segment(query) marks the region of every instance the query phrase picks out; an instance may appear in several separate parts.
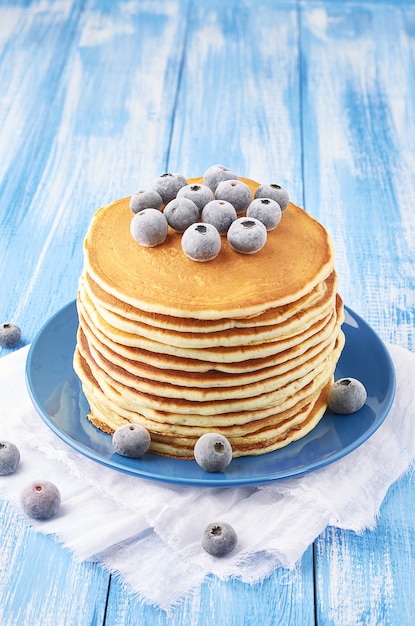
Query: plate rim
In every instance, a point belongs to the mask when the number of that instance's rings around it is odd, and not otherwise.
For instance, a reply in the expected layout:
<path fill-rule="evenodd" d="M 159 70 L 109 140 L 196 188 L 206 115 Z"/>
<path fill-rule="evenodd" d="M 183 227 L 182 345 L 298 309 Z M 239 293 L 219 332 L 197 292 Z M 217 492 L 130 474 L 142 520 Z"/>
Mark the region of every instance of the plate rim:
<path fill-rule="evenodd" d="M 358 448 L 374 434 L 384 421 L 389 413 L 396 393 L 396 378 L 394 365 L 390 354 L 384 342 L 375 330 L 358 314 L 348 306 L 344 305 L 345 310 L 358 324 L 358 328 L 370 332 L 382 351 L 387 367 L 389 379 L 389 390 L 382 417 L 375 420 L 370 427 L 348 445 L 320 460 L 286 471 L 269 472 L 263 476 L 237 476 L 225 478 L 221 475 L 207 472 L 200 477 L 172 476 L 126 466 L 124 457 L 120 457 L 119 461 L 111 456 L 107 459 L 61 429 L 47 412 L 33 389 L 32 364 L 40 340 L 58 318 L 63 317 L 69 310 L 74 308 L 76 313 L 76 299 L 73 299 L 53 314 L 41 327 L 30 346 L 26 359 L 25 370 L 25 376 L 28 392 L 34 407 L 43 421 L 64 443 L 84 456 L 111 469 L 140 478 L 166 484 L 191 487 L 204 487 L 221 488 L 266 485 L 280 480 L 298 477 L 323 468 L 343 458 Z M 196 463 L 195 461 L 170 458 L 169 462 L 190 463 Z M 278 449 L 268 454 L 275 454 Z M 73 375 L 78 378 L 75 373 L 72 367 Z M 252 457 L 240 457 L 243 459 Z M 156 455 L 151 455 L 160 458 Z"/>

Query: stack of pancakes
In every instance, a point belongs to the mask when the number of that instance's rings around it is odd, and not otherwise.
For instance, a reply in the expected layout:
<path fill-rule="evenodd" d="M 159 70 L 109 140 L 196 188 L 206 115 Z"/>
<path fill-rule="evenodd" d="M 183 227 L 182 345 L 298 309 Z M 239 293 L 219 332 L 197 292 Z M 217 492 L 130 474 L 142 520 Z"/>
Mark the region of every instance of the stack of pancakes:
<path fill-rule="evenodd" d="M 100 429 L 110 433 L 125 423 L 139 423 L 149 430 L 151 437 L 150 451 L 174 457 L 193 458 L 193 448 L 198 438 L 206 432 L 220 432 L 229 439 L 235 456 L 264 454 L 305 436 L 319 422 L 327 406 L 327 395 L 344 342 L 342 330 L 343 304 L 338 295 L 332 245 L 324 227 L 297 206 L 289 204 L 278 227 L 269 233 L 265 247 L 257 254 L 245 255 L 233 251 L 223 237 L 221 253 L 212 261 L 203 263 L 191 261 L 181 250 L 181 236 L 170 230 L 165 242 L 154 248 L 141 247 L 131 236 L 129 197 L 101 209 L 95 214 L 85 241 L 85 261 L 78 294 L 79 327 L 74 365 L 90 407 L 89 419 Z M 254 190 L 259 184 L 243 179 Z"/>

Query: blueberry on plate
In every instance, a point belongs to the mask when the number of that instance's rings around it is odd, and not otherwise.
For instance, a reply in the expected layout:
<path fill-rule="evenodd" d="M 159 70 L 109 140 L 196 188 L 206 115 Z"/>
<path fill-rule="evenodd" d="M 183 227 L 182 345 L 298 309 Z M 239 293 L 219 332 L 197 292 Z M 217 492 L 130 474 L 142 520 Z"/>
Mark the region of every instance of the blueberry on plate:
<path fill-rule="evenodd" d="M 232 204 L 224 200 L 212 200 L 206 204 L 202 211 L 201 217 L 203 222 L 211 224 L 216 227 L 221 235 L 225 235 L 230 227 L 231 223 L 237 219 L 237 214 L 235 209 Z"/>
<path fill-rule="evenodd" d="M 30 483 L 21 493 L 21 502 L 23 510 L 28 516 L 34 519 L 43 520 L 49 519 L 55 515 L 59 509 L 61 502 L 61 496 L 59 490 L 52 482 L 45 480 L 41 480 Z"/>
<path fill-rule="evenodd" d="M 2 440 L 0 443 L 0 475 L 7 475 L 15 472 L 19 464 L 20 460 L 20 454 L 19 450 L 16 445 L 7 441 Z"/>
<path fill-rule="evenodd" d="M 164 204 L 166 204 L 175 198 L 180 188 L 188 184 L 185 176 L 179 173 L 171 173 L 167 172 L 156 178 L 151 184 L 151 188 L 158 192 L 162 198 Z"/>
<path fill-rule="evenodd" d="M 163 202 L 162 198 L 158 192 L 152 189 L 142 190 L 138 191 L 131 196 L 130 201 L 130 207 L 131 211 L 135 214 L 144 209 L 149 208 L 153 208 L 159 210 L 161 210 L 163 206 Z"/>
<path fill-rule="evenodd" d="M 273 230 L 280 222 L 282 213 L 279 204 L 275 201 L 269 198 L 257 198 L 252 201 L 248 207 L 246 214 L 247 217 L 252 217 L 257 219 L 263 223 L 268 231 Z"/>
<path fill-rule="evenodd" d="M 195 223 L 188 227 L 182 236 L 181 244 L 184 253 L 191 259 L 195 261 L 204 262 L 212 260 L 219 254 L 221 247 L 221 240 L 219 232 L 212 224 L 204 223 Z"/>
<path fill-rule="evenodd" d="M 194 454 L 196 462 L 204 469 L 209 472 L 219 472 L 224 470 L 230 463 L 232 459 L 232 448 L 230 443 L 226 437 L 219 433 L 204 433 L 197 441 L 194 447 Z"/>
<path fill-rule="evenodd" d="M 224 200 L 232 204 L 238 214 L 244 213 L 252 200 L 252 194 L 250 189 L 247 184 L 240 180 L 231 180 L 233 179 L 220 182 L 215 191 L 215 196 L 217 200 Z"/>
<path fill-rule="evenodd" d="M 133 458 L 139 458 L 148 450 L 151 442 L 151 438 L 149 432 L 142 426 L 138 424 L 125 424 L 116 429 L 112 437 L 113 446 L 116 452 L 122 456 Z"/>
<path fill-rule="evenodd" d="M 254 194 L 254 198 L 270 198 L 276 201 L 280 205 L 281 211 L 284 211 L 288 205 L 289 199 L 288 193 L 286 189 L 275 183 L 260 185 L 256 190 Z"/>
<path fill-rule="evenodd" d="M 214 199 L 214 195 L 211 189 L 207 185 L 195 183 L 184 186 L 180 189 L 177 194 L 177 198 L 181 197 L 185 197 L 193 201 L 199 209 L 200 213 L 206 204 Z"/>
<path fill-rule="evenodd" d="M 191 225 L 195 223 L 199 220 L 199 209 L 193 201 L 185 197 L 176 197 L 165 206 L 164 213 L 165 216 L 169 225 L 175 232 L 182 233 Z"/>
<path fill-rule="evenodd" d="M 130 230 L 133 237 L 139 244 L 145 247 L 154 247 L 163 243 L 167 237 L 168 229 L 168 224 L 165 215 L 157 209 L 152 208 L 148 208 L 140 211 L 131 219 Z"/>
<path fill-rule="evenodd" d="M 21 337 L 21 331 L 19 327 L 15 324 L 11 322 L 7 322 L 0 324 L 0 346 L 8 348 L 12 348 L 16 346 L 19 342 Z"/>
<path fill-rule="evenodd" d="M 220 164 L 216 164 L 208 168 L 205 172 L 203 178 L 204 184 L 210 188 L 214 192 L 219 184 L 221 182 L 225 180 L 238 179 L 238 175 L 229 168 L 225 166 Z"/>
<path fill-rule="evenodd" d="M 255 218 L 249 217 L 242 217 L 234 221 L 229 228 L 227 235 L 227 239 L 230 246 L 237 252 L 245 254 L 252 254 L 262 249 L 266 242 L 267 238 L 267 232 L 266 228 L 262 222 Z"/>
<path fill-rule="evenodd" d="M 328 398 L 328 407 L 334 412 L 340 414 L 350 414 L 356 412 L 365 404 L 367 397 L 367 392 L 363 384 L 358 380 L 354 378 L 341 378 L 334 382 L 329 391 Z"/>
<path fill-rule="evenodd" d="M 231 525 L 225 522 L 215 522 L 208 525 L 204 531 L 202 537 L 202 546 L 205 551 L 211 555 L 217 557 L 223 557 L 233 551 L 237 543 L 237 536 L 235 531 Z"/>

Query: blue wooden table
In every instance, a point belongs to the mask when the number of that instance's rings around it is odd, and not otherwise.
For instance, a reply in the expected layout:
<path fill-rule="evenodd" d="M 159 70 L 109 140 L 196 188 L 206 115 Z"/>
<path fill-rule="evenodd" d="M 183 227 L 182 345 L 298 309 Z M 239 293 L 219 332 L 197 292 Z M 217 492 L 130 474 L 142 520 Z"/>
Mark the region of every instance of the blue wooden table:
<path fill-rule="evenodd" d="M 75 297 L 83 260 L 82 243 L 90 218 L 99 206 L 132 193 L 164 171 L 179 171 L 189 176 L 200 175 L 213 163 L 225 163 L 242 175 L 267 182 L 277 179 L 290 191 L 290 198 L 321 221 L 334 239 L 341 292 L 346 303 L 368 321 L 384 340 L 415 350 L 415 8 L 413 0 L 380 1 L 176 0 L 0 0 L 0 322 L 14 320 L 22 329 L 22 345 L 30 343 L 48 318 Z M 162 610 L 142 604 L 96 564 L 75 562 L 70 552 L 46 535 L 36 534 L 21 521 L 7 501 L 1 501 L 0 534 L 0 626 L 176 625 L 359 625 L 402 626 L 413 624 L 415 609 L 415 507 L 413 474 L 409 472 L 390 488 L 383 503 L 376 529 L 359 535 L 330 527 L 318 538 L 289 577 L 278 570 L 262 583 L 251 586 L 236 581 L 222 582 L 212 577 L 167 616 Z"/>

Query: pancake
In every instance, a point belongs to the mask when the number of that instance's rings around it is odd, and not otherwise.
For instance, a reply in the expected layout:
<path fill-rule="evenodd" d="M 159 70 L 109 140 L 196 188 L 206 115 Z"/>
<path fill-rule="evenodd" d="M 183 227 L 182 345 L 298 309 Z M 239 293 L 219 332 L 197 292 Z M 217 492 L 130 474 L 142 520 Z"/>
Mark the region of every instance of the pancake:
<path fill-rule="evenodd" d="M 279 319 L 272 325 L 270 320 L 267 325 L 259 325 L 250 318 L 250 325 L 238 326 L 212 332 L 191 332 L 182 330 L 159 328 L 136 321 L 130 320 L 99 306 L 91 297 L 85 282 L 81 279 L 80 289 L 81 299 L 86 309 L 90 311 L 90 316 L 96 312 L 102 318 L 100 325 L 109 328 L 114 328 L 113 332 L 121 331 L 126 337 L 135 335 L 169 345 L 183 348 L 205 348 L 219 346 L 226 347 L 260 343 L 283 337 L 292 335 L 296 332 L 302 331 L 323 316 L 328 315 L 332 309 L 332 304 L 336 286 L 336 277 L 333 271 L 327 280 L 323 282 L 320 294 L 312 306 L 300 309 L 297 315 L 289 317 L 284 320 Z M 133 337 L 130 341 L 134 341 Z"/>
<path fill-rule="evenodd" d="M 292 303 L 308 293 L 331 273 L 333 266 L 333 252 L 331 240 L 322 225 L 296 205 L 289 203 L 277 228 L 269 234 L 266 246 L 256 254 L 250 256 L 234 253 L 224 237 L 220 253 L 212 263 L 196 263 L 183 254 L 178 235 L 170 230 L 164 245 L 149 248 L 138 246 L 130 233 L 131 212 L 128 197 L 99 210 L 94 217 L 86 238 L 84 248 L 85 264 L 92 279 L 105 291 L 128 305 L 149 312 L 187 318 L 207 319 L 238 318 L 261 313 L 269 309 Z M 242 179 L 254 191 L 260 184 Z M 192 179 L 188 182 L 196 182 L 202 179 Z"/>
<path fill-rule="evenodd" d="M 338 293 L 332 244 L 325 228 L 296 205 L 289 203 L 277 228 L 268 232 L 266 245 L 257 254 L 237 254 L 222 236 L 221 250 L 214 261 L 195 263 L 182 252 L 180 235 L 170 229 L 164 243 L 153 248 L 141 247 L 131 236 L 129 198 L 124 198 L 98 210 L 92 220 L 85 240 L 83 273 L 80 278 L 77 302 L 79 321 L 74 367 L 90 407 L 89 419 L 98 428 L 111 435 L 122 424 L 139 423 L 150 431 L 150 452 L 180 458 L 193 458 L 193 446 L 204 432 L 220 432 L 230 440 L 234 456 L 266 454 L 306 435 L 320 420 L 327 406 L 327 396 L 344 342 L 341 326 L 344 318 L 343 303 Z M 248 184 L 253 194 L 259 183 L 241 179 Z"/>

